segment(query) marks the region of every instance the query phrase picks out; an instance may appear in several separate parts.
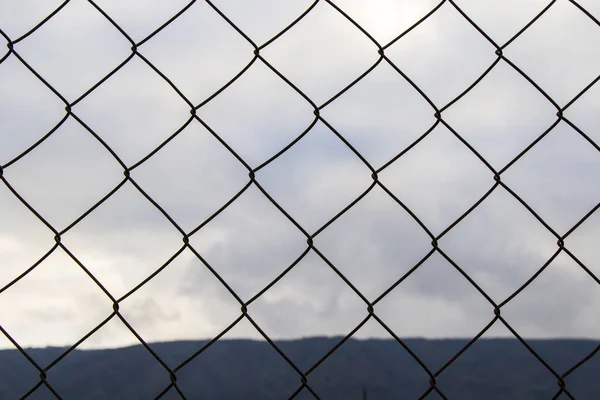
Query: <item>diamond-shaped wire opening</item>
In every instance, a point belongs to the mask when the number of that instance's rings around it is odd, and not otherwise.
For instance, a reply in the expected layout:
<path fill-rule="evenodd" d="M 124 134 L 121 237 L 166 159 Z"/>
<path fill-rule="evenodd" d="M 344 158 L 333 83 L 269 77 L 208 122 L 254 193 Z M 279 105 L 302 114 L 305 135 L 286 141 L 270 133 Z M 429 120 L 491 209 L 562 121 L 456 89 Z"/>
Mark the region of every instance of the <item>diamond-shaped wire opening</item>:
<path fill-rule="evenodd" d="M 357 78 L 378 60 L 377 49 L 374 43 L 333 7 L 325 2 L 320 2 L 297 24 L 265 49 L 261 53 L 268 62 L 317 104 L 325 102 Z"/>
<path fill-rule="evenodd" d="M 248 172 L 238 160 L 199 123 L 194 120 L 176 137 L 156 153 L 133 170 L 131 175 L 140 186 L 155 200 L 159 203 L 184 231 L 189 232 L 205 221 L 241 190 L 249 181 Z"/>
<path fill-rule="evenodd" d="M 596 184 L 600 179 L 600 153 L 593 147 L 577 132 L 562 121 L 553 130 L 507 170 L 502 175 L 502 180 L 545 221 L 553 229 L 561 234 L 569 229 L 597 204 L 600 197 L 600 186 Z"/>
<path fill-rule="evenodd" d="M 246 72 L 215 98 L 198 110 L 198 116 L 242 158 L 253 167 L 257 167 L 278 153 L 292 142 L 314 123 L 313 107 L 292 88 L 261 62 L 257 61 Z"/>
<path fill-rule="evenodd" d="M 151 39 L 139 48 L 139 52 L 145 57 L 173 82 L 195 105 L 202 102 L 222 87 L 245 67 L 253 59 L 253 47 L 205 2 L 197 2 Z"/>
<path fill-rule="evenodd" d="M 366 159 L 376 167 L 383 165 L 414 142 L 435 123 L 434 110 L 412 86 L 387 63 L 381 63 L 360 81 L 321 111 L 321 115 L 347 139 Z"/>
<path fill-rule="evenodd" d="M 479 291 L 452 265 L 442 256 L 437 252 L 432 255 L 390 292 L 383 297 L 375 306 L 375 312 L 388 327 L 399 337 L 421 337 L 425 336 L 434 338 L 455 337 L 474 337 L 493 317 L 493 307 Z M 431 364 L 431 368 L 437 367 Z"/>
<path fill-rule="evenodd" d="M 126 183 L 102 204 L 65 234 L 63 240 L 107 289 L 112 294 L 118 298 L 132 289 L 166 262 L 183 246 L 181 235 L 171 223 L 130 183 Z"/>
<path fill-rule="evenodd" d="M 298 374 L 274 348 L 263 338 L 251 340 L 245 339 L 236 339 L 240 336 L 247 336 L 246 332 L 255 328 L 244 318 L 216 342 L 211 345 L 177 372 L 177 382 L 183 392 L 194 398 L 238 398 L 242 397 L 255 398 L 263 398 L 265 393 L 276 398 L 287 398 L 297 385 L 300 379 Z M 207 342 L 192 342 L 193 346 L 187 345 L 188 350 L 194 351 L 203 347 Z M 186 346 L 185 342 L 180 346 Z"/>
<path fill-rule="evenodd" d="M 505 327 L 496 327 L 496 332 L 504 331 L 499 338 L 485 334 L 476 341 L 435 379 L 448 398 L 468 396 L 483 397 L 492 392 L 496 398 L 551 398 L 558 387 L 556 379 L 523 344 L 516 340 L 505 337 L 512 335 Z M 472 372 L 463 375 L 464 368 L 468 368 Z M 520 366 L 518 370 L 508 367 L 516 364 Z"/>
<path fill-rule="evenodd" d="M 431 239 L 412 217 L 380 187 L 375 188 L 314 239 L 315 246 L 369 299 L 373 300 L 388 288 L 390 284 L 413 267 L 423 257 L 429 252 Z"/>
<path fill-rule="evenodd" d="M 181 341 L 216 337 L 240 315 L 240 305 L 222 284 L 191 251 L 185 250 L 156 275 L 139 287 L 120 303 L 120 313 L 147 343 L 156 343 L 170 341 Z M 174 368 L 186 359 L 175 357 L 167 351 L 163 352 L 153 344 L 149 344 L 170 367 Z"/>
<path fill-rule="evenodd" d="M 449 102 L 461 93 L 480 77 L 495 60 L 494 47 L 449 3 L 447 2 L 422 23 L 387 49 L 385 53 L 390 60 L 402 71 L 440 108 Z"/>
<path fill-rule="evenodd" d="M 70 101 L 73 101 L 121 63 L 130 53 L 130 45 L 125 37 L 101 14 L 91 5 L 85 1 L 70 2 L 46 23 L 34 33 L 14 47 L 17 51 L 37 72 Z"/>
<path fill-rule="evenodd" d="M 4 165 L 16 158 L 41 139 L 49 132 L 65 117 L 64 104 L 14 56 L 11 56 L 0 65 L 0 92 L 8 94 L 6 100 L 0 108 L 0 165 Z"/>
<path fill-rule="evenodd" d="M 4 175 L 17 192 L 41 215 L 58 229 L 62 229 L 81 215 L 112 190 L 122 179 L 123 175 L 118 163 L 96 138 L 92 135 L 73 118 L 69 118 L 64 124 L 39 146 L 5 171 Z"/>
<path fill-rule="evenodd" d="M 457 138 L 444 126 L 438 125 L 429 135 L 379 174 L 379 178 L 383 185 L 401 201 L 435 234 L 439 234 L 462 215 L 492 187 L 494 182 L 492 172 Z"/>
<path fill-rule="evenodd" d="M 499 186 L 472 212 L 440 240 L 440 245 L 451 258 L 461 266 L 465 272 L 475 280 L 490 297 L 499 302 L 509 296 L 523 284 L 548 261 L 558 249 L 556 245 L 556 238 L 526 209 L 509 193 Z"/>
<path fill-rule="evenodd" d="M 170 87 L 168 83 L 139 57 L 135 57 L 83 100 L 74 107 L 74 113 L 80 118 L 98 135 L 102 138 L 126 165 L 131 166 L 145 157 L 182 127 L 190 118 L 190 106 Z"/>
<path fill-rule="evenodd" d="M 429 386 L 429 377 L 426 372 L 410 353 L 404 349 L 392 336 L 372 318 L 347 341 L 339 347 L 328 357 L 309 375 L 309 379 L 315 391 L 324 398 L 334 398 L 340 396 L 347 398 L 360 398 L 364 388 L 367 392 L 368 396 L 374 398 L 384 398 L 389 395 L 398 398 L 418 398 Z M 331 349 L 338 345 L 341 337 L 331 338 L 314 338 L 312 346 L 319 350 L 319 358 L 323 356 Z M 413 341 L 424 341 L 425 339 L 408 339 L 402 342 L 410 348 Z M 378 339 L 362 340 L 356 337 L 374 337 Z M 323 344 L 315 343 L 322 340 Z M 363 331 L 369 332 L 363 335 Z"/>
<path fill-rule="evenodd" d="M 598 75 L 600 63 L 600 27 L 570 2 L 557 2 L 516 40 L 505 49 L 505 56 L 514 63 L 536 83 L 561 106 L 570 100 Z M 533 47 L 537 51 L 530 51 Z M 577 65 L 576 69 L 570 66 Z"/>
<path fill-rule="evenodd" d="M 245 301 L 255 294 L 294 262 L 307 247 L 305 237 L 255 186 L 251 186 L 230 205 L 190 238 L 190 244 L 230 286 Z"/>
<path fill-rule="evenodd" d="M 256 178 L 260 185 L 303 227 L 311 233 L 317 230 L 362 194 L 372 184 L 371 173 L 366 165 L 323 123 L 319 122 L 298 142 L 278 158 L 257 173 Z M 340 179 L 340 176 L 352 177 L 348 179 Z"/>
<path fill-rule="evenodd" d="M 307 337 L 314 334 L 314 327 L 319 326 L 319 335 L 332 336 L 345 335 L 357 326 L 366 316 L 366 304 L 360 298 L 327 263 L 322 260 L 315 252 L 311 251 L 301 260 L 284 276 L 248 306 L 248 311 L 256 323 L 278 344 L 284 341 L 300 337 Z M 293 362 L 303 363 L 290 356 Z M 313 363 L 319 359 L 313 359 Z"/>
<path fill-rule="evenodd" d="M 500 169 L 511 161 L 544 132 L 557 120 L 556 110 L 548 100 L 517 72 L 505 63 L 499 63 L 469 93 L 443 113 L 444 120 L 451 126 L 495 168 Z"/>

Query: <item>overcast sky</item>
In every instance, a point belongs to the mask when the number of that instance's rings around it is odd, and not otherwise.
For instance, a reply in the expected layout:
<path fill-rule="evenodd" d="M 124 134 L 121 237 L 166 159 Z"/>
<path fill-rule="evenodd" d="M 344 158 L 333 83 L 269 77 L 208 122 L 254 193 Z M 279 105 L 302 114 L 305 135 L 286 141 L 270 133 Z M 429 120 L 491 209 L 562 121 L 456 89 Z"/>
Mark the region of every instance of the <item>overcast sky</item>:
<path fill-rule="evenodd" d="M 256 173 L 256 181 L 311 235 L 372 185 L 371 170 L 321 121 L 315 122 L 312 105 L 258 59 L 243 75 L 196 113 L 251 169 L 261 165 L 312 125 L 310 131 L 292 148 Z M 382 187 L 375 186 L 362 200 L 314 238 L 314 248 L 285 277 L 249 306 L 248 313 L 274 339 L 347 334 L 367 315 L 367 307 L 322 258 L 334 265 L 371 302 L 431 251 L 431 237 Z M 123 169 L 97 139 L 71 116 L 46 141 L 17 162 L 10 162 L 65 118 L 65 105 L 12 54 L 0 64 L 0 160 L 6 181 L 59 232 L 124 180 Z M 565 111 L 565 117 L 596 142 L 596 148 L 564 121 L 502 175 L 502 180 L 562 236 L 600 201 L 600 87 L 598 83 Z M 62 236 L 62 243 L 117 299 L 127 293 L 183 248 L 182 234 L 128 181 L 111 198 Z M 499 304 L 531 277 L 557 251 L 557 239 L 507 191 L 499 186 L 478 208 L 440 240 L 439 247 Z M 246 302 L 307 251 L 306 236 L 252 184 L 230 206 L 190 238 L 190 244 Z M 28 275 L 0 294 L 0 325 L 23 346 L 72 345 L 112 313 L 112 302 L 60 247 Z M 195 119 L 166 146 L 131 172 L 131 178 L 189 233 L 248 184 L 248 169 Z M 73 108 L 73 113 L 102 138 L 128 167 L 135 165 L 190 119 L 188 104 L 137 55 Z M 494 185 L 493 173 L 441 123 L 427 137 L 379 174 L 380 182 L 412 211 L 434 235 L 440 234 Z M 240 304 L 189 249 L 184 250 L 158 275 L 120 304 L 121 314 L 146 341 L 213 338 L 240 315 Z M 384 59 L 360 82 L 321 110 L 321 116 L 378 170 L 435 124 L 434 108 Z M 555 107 L 505 61 L 501 61 L 472 91 L 441 114 L 444 120 L 499 171 L 557 120 Z M 319 107 L 378 61 L 377 46 L 328 3 L 319 2 L 302 21 L 259 53 Z M 87 1 L 73 0 L 35 33 L 15 45 L 17 53 L 71 103 L 131 54 L 131 44 Z M 253 60 L 253 47 L 205 2 L 197 2 L 173 23 L 137 49 L 156 66 L 195 106 L 203 102 Z M 496 60 L 495 49 L 449 2 L 444 4 L 427 20 L 387 49 L 384 54 L 441 109 L 470 85 Z M 375 312 L 398 336 L 473 337 L 494 318 L 492 305 L 443 257 L 437 252 L 375 306 Z M 600 27 L 567 0 L 559 0 L 532 27 L 504 49 L 504 55 L 527 74 L 562 108 L 600 74 Z M 600 337 L 600 286 L 563 251 L 529 287 L 501 309 L 503 317 L 524 337 Z M 0 187 L 0 289 L 28 269 L 55 245 L 54 236 L 4 185 Z M 437 1 L 338 1 L 334 2 L 384 46 L 436 6 Z M 213 3 L 258 45 L 264 44 L 311 5 L 309 1 L 220 1 Z M 548 4 L 546 0 L 455 1 L 499 46 L 503 44 Z M 137 43 L 186 5 L 186 1 L 95 1 Z M 60 1 L 0 1 L 0 30 L 15 41 L 59 5 Z M 600 277 L 600 210 L 565 239 L 565 247 Z M 81 347 L 115 347 L 138 342 L 116 316 Z M 242 320 L 226 337 L 260 337 L 248 321 Z M 390 337 L 373 319 L 355 337 Z M 578 2 L 600 19 L 600 2 L 590 0 Z M 486 336 L 505 336 L 511 333 L 498 322 Z M 0 347 L 13 346 L 2 335 Z"/>

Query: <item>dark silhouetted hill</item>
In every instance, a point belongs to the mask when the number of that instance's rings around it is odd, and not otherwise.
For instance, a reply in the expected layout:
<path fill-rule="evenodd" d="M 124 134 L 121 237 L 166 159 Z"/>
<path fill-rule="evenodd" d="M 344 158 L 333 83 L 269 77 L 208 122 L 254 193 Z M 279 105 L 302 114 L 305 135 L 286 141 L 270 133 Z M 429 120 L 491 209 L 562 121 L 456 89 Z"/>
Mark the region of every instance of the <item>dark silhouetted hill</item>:
<path fill-rule="evenodd" d="M 177 372 L 177 384 L 188 399 L 250 400 L 259 399 L 288 399 L 300 385 L 300 376 L 268 343 L 248 340 L 220 340 Z M 418 398 L 429 386 L 429 377 L 422 367 L 394 340 L 350 340 L 339 348 L 334 354 L 308 375 L 308 383 L 322 399 L 341 400 L 362 399 L 362 389 L 366 388 L 369 400 L 406 399 Z M 478 341 L 437 377 L 437 386 L 449 399 L 520 399 L 524 400 L 551 399 L 558 390 L 557 378 L 518 341 L 510 339 L 483 339 Z M 64 399 L 154 399 L 170 382 L 169 373 L 142 345 L 118 349 L 73 351 L 48 371 L 47 380 Z M 2 350 L 0 354 L 0 399 L 18 399 L 39 381 L 39 372 L 16 350 Z M 597 347 L 598 341 L 576 340 L 529 340 L 530 345 L 557 373 L 562 374 Z M 340 338 L 310 338 L 299 340 L 277 342 L 283 352 L 302 370 L 306 371 L 338 342 Z M 407 339 L 406 343 L 431 371 L 439 369 L 466 344 L 467 340 L 441 340 Z M 600 354 L 566 377 L 566 388 L 576 399 L 600 399 Z M 153 349 L 171 369 L 186 359 L 206 342 L 185 341 L 151 344 Z M 60 348 L 27 349 L 28 354 L 41 365 L 45 366 L 65 350 Z M 40 387 L 30 399 L 50 399 L 55 397 L 44 387 Z M 170 390 L 163 399 L 181 399 L 175 391 Z M 315 398 L 305 390 L 295 398 L 301 399 Z M 427 399 L 442 398 L 433 392 Z"/>

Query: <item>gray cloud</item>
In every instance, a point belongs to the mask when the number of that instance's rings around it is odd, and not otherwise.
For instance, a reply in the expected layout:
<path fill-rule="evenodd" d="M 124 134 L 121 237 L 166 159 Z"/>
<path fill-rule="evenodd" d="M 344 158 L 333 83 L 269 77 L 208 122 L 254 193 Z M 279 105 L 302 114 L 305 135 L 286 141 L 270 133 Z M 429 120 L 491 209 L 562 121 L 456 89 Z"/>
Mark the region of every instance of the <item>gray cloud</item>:
<path fill-rule="evenodd" d="M 128 182 L 61 240 L 117 299 L 163 265 L 183 244 L 180 233 Z M 439 247 L 497 302 L 503 301 L 543 265 L 557 248 L 556 239 L 511 195 L 499 187 L 482 205 L 440 240 Z M 314 246 L 372 302 L 429 252 L 431 240 L 419 225 L 378 186 L 314 239 Z M 191 238 L 190 243 L 246 302 L 282 272 L 307 248 L 306 237 L 253 185 L 229 207 Z M 71 117 L 46 142 L 3 172 L 10 184 L 58 230 L 65 227 L 123 180 L 122 168 L 93 136 Z M 208 218 L 248 182 L 248 170 L 195 120 L 175 138 L 130 175 L 187 233 Z M 256 174 L 256 181 L 311 235 L 372 184 L 369 168 L 320 121 L 299 143 Z M 27 277 L 0 295 L 0 323 L 23 345 L 73 344 L 112 312 L 112 302 L 83 271 L 59 249 Z M 72 110 L 129 165 L 135 164 L 187 121 L 190 107 L 141 59 L 135 58 Z M 493 173 L 447 129 L 440 125 L 425 139 L 379 175 L 379 180 L 437 236 L 494 185 Z M 240 315 L 240 304 L 187 248 L 168 267 L 120 304 L 122 314 L 147 342 L 214 337 Z M 253 168 L 261 164 L 300 134 L 315 119 L 310 105 L 258 60 L 243 76 L 197 114 Z M 444 119 L 498 170 L 503 167 L 556 120 L 555 109 L 525 79 L 501 62 L 474 90 L 443 113 Z M 384 61 L 370 75 L 320 112 L 323 117 L 378 169 L 434 124 L 433 109 Z M 563 121 L 546 138 L 502 175 L 502 179 L 561 235 L 598 203 L 599 152 Z M 260 53 L 320 105 L 377 61 L 377 47 L 326 4 L 321 2 L 305 20 Z M 346 334 L 367 315 L 366 305 L 313 250 L 287 275 L 248 307 L 249 313 L 270 337 L 278 338 Z M 129 55 L 129 43 L 88 4 L 72 2 L 40 31 L 16 46 L 17 51 L 71 102 Z M 197 3 L 184 16 L 138 49 L 196 104 L 213 93 L 252 60 L 252 48 L 205 3 Z M 399 336 L 474 336 L 493 318 L 493 306 L 441 255 L 435 254 L 375 307 L 377 313 Z M 440 107 L 456 96 L 495 60 L 494 48 L 447 3 L 432 18 L 385 52 Z M 600 58 L 595 42 L 600 31 L 567 1 L 558 5 L 503 52 L 563 105 L 596 76 Z M 524 336 L 599 336 L 597 285 L 571 258 L 561 254 L 536 281 L 502 309 L 502 315 Z M 0 65 L 0 163 L 7 163 L 51 129 L 65 114 L 63 105 L 12 56 Z M 0 286 L 9 282 L 54 246 L 53 235 L 4 187 L 0 187 L 0 260 Z M 374 2 L 371 6 L 342 1 L 336 3 L 384 44 L 435 6 L 434 2 Z M 309 3 L 258 8 L 242 2 L 214 2 L 259 45 L 296 17 Z M 464 10 L 499 43 L 507 39 L 546 4 L 534 1 L 485 5 L 464 1 Z M 97 2 L 138 41 L 185 5 L 181 2 L 152 6 L 135 2 Z M 594 215 L 565 241 L 567 247 L 598 276 L 598 217 Z M 598 89 L 594 86 L 564 114 L 597 142 Z M 116 317 L 84 343 L 84 347 L 112 347 L 137 342 Z M 10 4 L 14 18 L 0 20 L 0 27 L 14 39 L 36 23 L 21 7 Z M 228 333 L 228 337 L 259 337 L 258 332 L 246 321 Z M 388 335 L 373 320 L 356 334 L 360 337 Z M 506 329 L 496 325 L 488 335 L 510 335 Z"/>

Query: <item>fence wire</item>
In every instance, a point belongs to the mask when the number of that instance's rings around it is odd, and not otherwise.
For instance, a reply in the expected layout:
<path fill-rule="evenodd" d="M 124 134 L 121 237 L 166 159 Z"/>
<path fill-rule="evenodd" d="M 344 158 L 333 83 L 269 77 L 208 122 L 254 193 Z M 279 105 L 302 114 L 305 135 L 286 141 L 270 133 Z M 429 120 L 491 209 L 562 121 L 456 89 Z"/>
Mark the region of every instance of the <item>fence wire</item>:
<path fill-rule="evenodd" d="M 455 1 L 443 0 L 415 23 L 388 43 L 380 43 L 332 0 L 316 0 L 290 24 L 264 43 L 258 45 L 221 10 L 209 0 L 205 1 L 223 20 L 253 47 L 253 56 L 250 62 L 223 86 L 199 104 L 193 104 L 166 75 L 143 55 L 144 45 L 194 6 L 197 1 L 192 1 L 144 39 L 137 42 L 99 6 L 93 0 L 87 0 L 131 45 L 130 55 L 109 73 L 73 101 L 68 100 L 28 63 L 19 52 L 19 44 L 32 35 L 64 9 L 71 0 L 67 0 L 29 31 L 17 38 L 10 38 L 4 31 L 0 32 L 7 42 L 8 50 L 0 59 L 0 64 L 12 57 L 17 59 L 65 104 L 65 116 L 32 146 L 0 167 L 0 179 L 16 198 L 54 234 L 55 244 L 45 255 L 12 281 L 0 289 L 1 294 L 32 272 L 53 252 L 63 250 L 112 301 L 113 312 L 92 330 L 47 365 L 39 365 L 1 324 L 0 330 L 17 349 L 39 372 L 39 382 L 21 397 L 26 399 L 44 385 L 58 400 L 62 396 L 53 387 L 46 374 L 76 348 L 113 318 L 118 318 L 161 365 L 169 375 L 171 383 L 155 396 L 159 398 L 174 390 L 185 400 L 186 395 L 177 383 L 177 373 L 245 318 L 298 374 L 298 388 L 289 394 L 291 400 L 307 389 L 316 399 L 321 398 L 310 382 L 310 375 L 369 320 L 376 321 L 409 353 L 429 377 L 429 387 L 419 398 L 425 398 L 433 391 L 446 400 L 447 396 L 436 382 L 437 377 L 447 369 L 496 322 L 503 324 L 528 351 L 557 379 L 555 398 L 564 395 L 573 400 L 566 379 L 600 350 L 600 345 L 584 358 L 563 372 L 555 370 L 522 338 L 502 315 L 502 308 L 530 285 L 559 254 L 564 253 L 600 286 L 599 278 L 565 246 L 565 239 L 570 235 L 600 207 L 600 202 L 564 233 L 557 232 L 537 214 L 535 210 L 502 180 L 502 175 L 546 136 L 561 122 L 566 123 L 600 153 L 600 146 L 563 114 L 600 79 L 600 74 L 565 104 L 561 105 L 545 92 L 537 83 L 506 56 L 504 51 L 556 4 L 557 0 L 551 1 L 510 39 L 502 44 L 497 43 L 481 29 Z M 169 265 L 174 259 L 186 249 L 190 250 L 220 282 L 240 305 L 240 315 L 223 331 L 174 368 L 169 367 L 130 324 L 119 311 L 120 303 L 133 294 Z M 312 250 L 365 302 L 365 317 L 358 325 L 308 369 L 302 370 L 286 355 L 255 321 L 248 312 L 248 307 L 298 264 Z M 429 368 L 405 342 L 393 332 L 377 314 L 376 307 L 379 302 L 431 257 L 435 253 L 441 255 L 490 303 L 494 310 L 488 325 L 483 329 L 440 368 L 436 370 Z M 62 241 L 61 237 L 79 223 L 127 183 L 133 185 L 181 234 L 183 245 L 166 263 L 122 297 L 116 299 Z M 557 239 L 556 251 L 530 278 L 502 302 L 497 303 L 438 245 L 439 241 L 496 190 L 504 190 L 519 202 Z M 368 300 L 314 244 L 313 240 L 377 186 L 382 189 L 418 223 L 431 240 L 431 248 L 418 263 L 374 300 Z M 301 256 L 251 299 L 244 301 L 190 243 L 190 237 L 200 231 L 251 186 L 255 186 L 306 238 L 307 246 Z M 12 185 L 3 173 L 18 162 L 26 162 L 28 154 L 52 136 L 69 119 L 75 120 L 104 147 L 123 169 L 124 178 L 117 186 L 66 227 L 61 229 L 50 224 Z M 177 223 L 131 176 L 131 172 L 154 155 L 191 123 L 200 123 L 247 169 L 249 178 L 246 185 L 207 219 L 189 232 L 184 231 Z M 298 143 L 319 121 L 326 125 L 362 162 L 371 173 L 372 183 L 364 192 L 313 233 L 308 231 L 271 197 L 256 178 L 256 174 Z M 191 115 L 184 125 L 134 165 L 127 166 L 112 148 L 77 115 L 74 107 L 135 58 L 139 58 L 150 67 L 187 103 Z M 436 235 L 393 193 L 378 178 L 379 174 L 401 158 L 440 125 L 444 126 L 493 173 L 492 187 L 465 212 L 440 233 Z M 309 127 L 286 146 L 254 169 L 213 129 L 198 115 L 198 111 L 248 71 L 254 63 L 262 63 L 301 96 L 313 108 L 314 118 Z M 471 90 L 500 63 L 508 65 L 530 83 L 556 110 L 556 120 L 512 160 L 498 171 L 444 119 L 444 113 Z M 410 145 L 379 168 L 372 166 L 350 142 L 321 115 L 321 111 L 369 74 L 381 63 L 389 64 L 430 106 L 436 122 Z M 318 3 L 324 3 L 348 21 L 373 43 L 373 49 L 379 56 L 375 63 L 331 98 L 319 105 L 269 62 L 262 54 L 265 49 L 283 36 L 300 21 L 310 14 Z M 495 50 L 496 59 L 478 78 L 456 97 L 444 105 L 435 104 L 421 88 L 386 55 L 386 51 L 437 12 L 442 7 L 453 7 Z M 569 3 L 600 28 L 600 21 L 576 1 L 564 0 Z"/>

